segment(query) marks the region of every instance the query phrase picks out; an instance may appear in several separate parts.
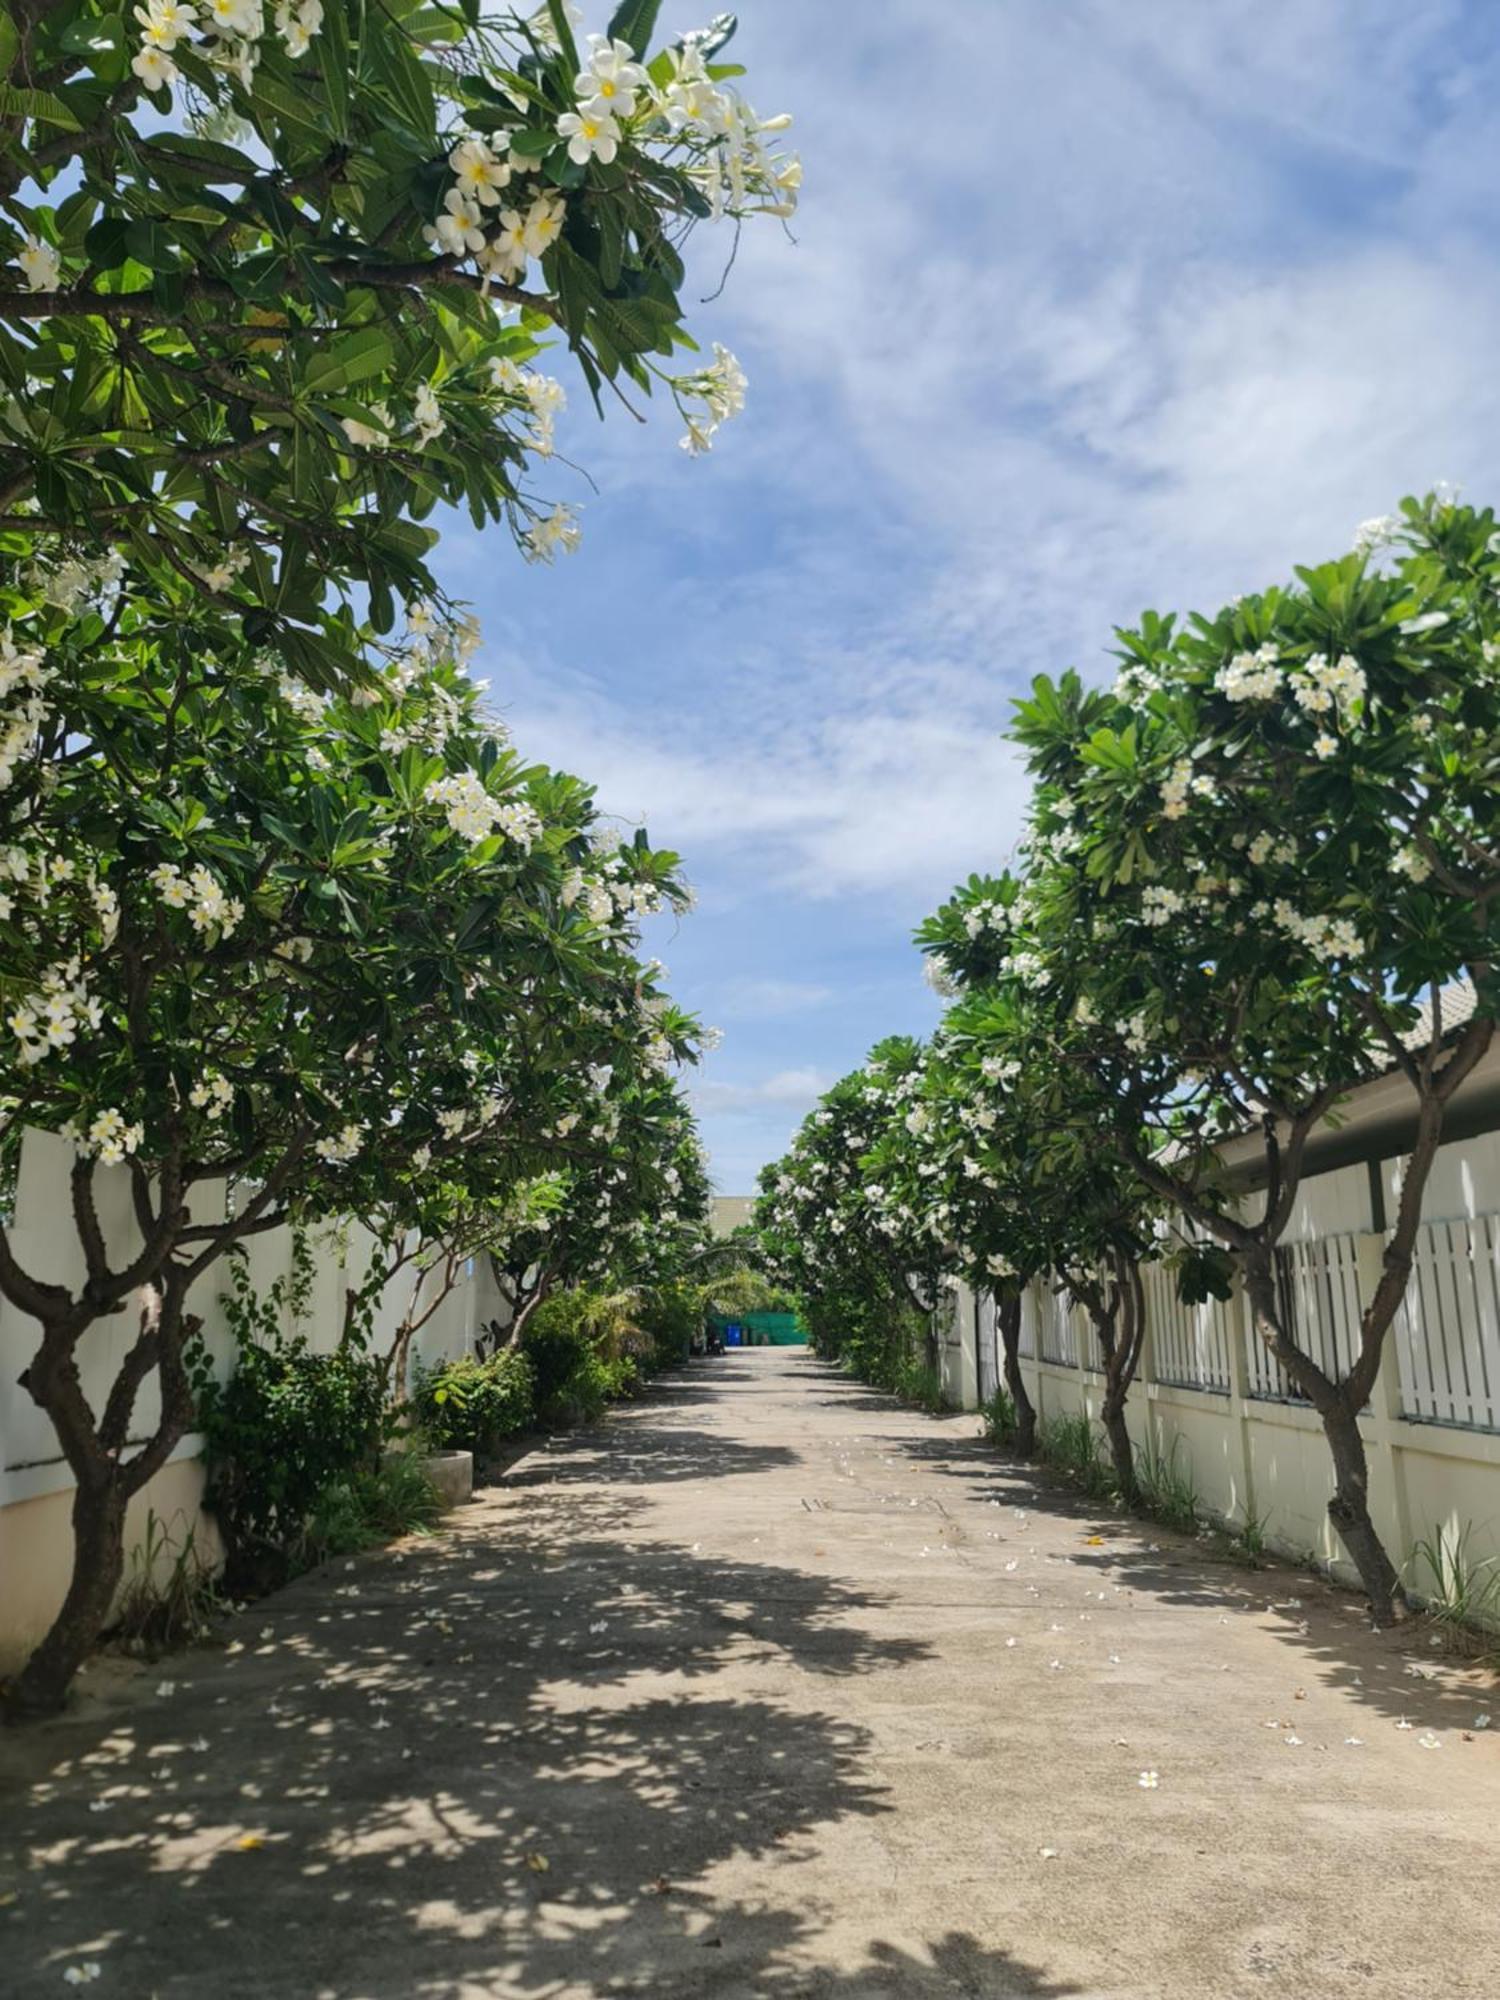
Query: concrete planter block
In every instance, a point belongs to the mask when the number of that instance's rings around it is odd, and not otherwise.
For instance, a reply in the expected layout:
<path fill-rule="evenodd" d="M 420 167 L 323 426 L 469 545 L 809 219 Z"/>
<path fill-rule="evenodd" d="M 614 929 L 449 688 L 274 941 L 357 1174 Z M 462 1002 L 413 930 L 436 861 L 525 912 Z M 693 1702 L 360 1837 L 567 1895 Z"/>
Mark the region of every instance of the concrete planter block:
<path fill-rule="evenodd" d="M 445 1510 L 470 1499 L 473 1491 L 473 1455 L 471 1451 L 454 1449 L 424 1455 L 419 1461 L 422 1470 L 435 1489 Z M 399 1450 L 384 1453 L 385 1462 L 407 1455 Z"/>
<path fill-rule="evenodd" d="M 435 1487 L 445 1508 L 450 1508 L 470 1499 L 473 1489 L 473 1453 L 468 1450 L 447 1450 L 428 1455 L 421 1460 L 424 1471 Z"/>

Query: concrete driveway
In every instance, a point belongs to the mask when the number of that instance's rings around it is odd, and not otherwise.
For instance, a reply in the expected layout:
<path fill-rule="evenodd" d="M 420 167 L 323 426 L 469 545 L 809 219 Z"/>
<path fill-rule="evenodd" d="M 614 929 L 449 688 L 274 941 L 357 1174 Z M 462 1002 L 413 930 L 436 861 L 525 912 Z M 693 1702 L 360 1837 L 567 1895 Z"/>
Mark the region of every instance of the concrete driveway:
<path fill-rule="evenodd" d="M 439 1536 L 315 1574 L 233 1621 L 228 1652 L 192 1654 L 149 1669 L 97 1663 L 79 1713 L 0 1746 L 0 1994 L 58 1994 L 68 1969 L 98 1965 L 98 2000 L 467 2000 L 624 1994 L 868 2000 L 922 1995 L 1494 2000 L 1500 1979 L 1500 1699 L 1416 1639 L 1373 1636 L 1353 1601 L 1295 1573 L 1214 1567 L 1188 1542 L 1074 1506 L 999 1463 L 976 1439 L 976 1420 L 917 1417 L 788 1350 L 705 1360 L 599 1430 L 537 1449 Z"/>

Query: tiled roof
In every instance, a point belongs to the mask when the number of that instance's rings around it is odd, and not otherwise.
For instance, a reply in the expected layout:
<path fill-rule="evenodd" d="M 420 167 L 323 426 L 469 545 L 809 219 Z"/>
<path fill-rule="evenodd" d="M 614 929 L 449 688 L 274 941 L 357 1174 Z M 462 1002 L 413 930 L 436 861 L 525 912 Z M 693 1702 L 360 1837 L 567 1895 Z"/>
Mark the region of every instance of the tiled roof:
<path fill-rule="evenodd" d="M 1470 1020 L 1476 1011 L 1478 1000 L 1476 989 L 1471 979 L 1463 977 L 1443 987 L 1439 995 L 1439 1017 L 1442 1036 L 1446 1038 Z M 1401 1037 L 1408 1051 L 1414 1052 L 1425 1049 L 1431 1042 L 1433 1034 L 1433 1011 L 1429 1000 L 1420 1004 L 1417 1022 Z"/>

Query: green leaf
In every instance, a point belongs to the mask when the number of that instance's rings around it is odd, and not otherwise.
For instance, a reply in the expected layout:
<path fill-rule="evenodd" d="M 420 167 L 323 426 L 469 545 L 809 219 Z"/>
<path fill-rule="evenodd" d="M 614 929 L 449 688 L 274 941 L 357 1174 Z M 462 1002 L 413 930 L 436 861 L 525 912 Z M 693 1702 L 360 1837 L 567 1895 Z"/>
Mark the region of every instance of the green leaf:
<path fill-rule="evenodd" d="M 732 12 L 724 11 L 713 17 L 705 29 L 694 38 L 699 52 L 705 61 L 725 46 L 737 32 L 739 18 Z"/>
<path fill-rule="evenodd" d="M 414 133 L 435 151 L 437 146 L 437 118 L 435 98 L 427 71 L 415 53 L 404 28 L 388 22 L 378 9 L 372 8 L 365 15 L 366 28 L 360 54 L 366 59 L 372 79 L 381 85 Z"/>
<path fill-rule="evenodd" d="M 546 5 L 560 49 L 575 73 L 582 67 L 567 8 L 561 0 L 546 0 Z"/>
<path fill-rule="evenodd" d="M 50 92 L 16 88 L 0 82 L 0 118 L 28 119 L 57 126 L 65 130 L 78 131 L 82 129 L 79 119 L 63 100 Z"/>
<path fill-rule="evenodd" d="M 545 165 L 546 176 L 555 185 L 564 189 L 576 189 L 583 186 L 588 178 L 588 163 L 574 161 L 563 147 L 557 147 L 547 159 Z"/>
<path fill-rule="evenodd" d="M 647 52 L 660 10 L 661 0 L 622 0 L 609 22 L 606 33 L 611 41 L 618 39 L 625 41 L 638 57 Z M 560 12 L 555 0 L 548 0 L 555 12 Z"/>
<path fill-rule="evenodd" d="M 395 353 L 390 337 L 379 327 L 369 327 L 343 336 L 315 352 L 303 369 L 303 386 L 311 394 L 334 393 L 348 389 L 358 383 L 387 374 L 395 366 Z"/>
<path fill-rule="evenodd" d="M 321 135 L 326 134 L 327 124 L 326 104 L 316 95 L 285 83 L 263 70 L 256 77 L 254 95 L 255 106 L 266 105 L 281 123 L 298 126 Z"/>

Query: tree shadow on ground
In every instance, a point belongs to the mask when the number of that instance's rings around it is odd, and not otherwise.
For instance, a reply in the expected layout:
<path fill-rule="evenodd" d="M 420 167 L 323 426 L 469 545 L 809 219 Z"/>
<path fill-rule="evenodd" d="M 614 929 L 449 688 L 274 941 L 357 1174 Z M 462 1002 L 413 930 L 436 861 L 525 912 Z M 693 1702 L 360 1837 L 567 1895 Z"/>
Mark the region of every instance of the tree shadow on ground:
<path fill-rule="evenodd" d="M 0 1943 L 7 1998 L 55 1992 L 68 1965 L 98 1960 L 110 1993 L 175 2000 L 274 1994 L 340 2000 L 411 1996 L 711 1992 L 725 1973 L 759 1993 L 798 1993 L 795 1953 L 830 1917 L 805 1907 L 795 1879 L 822 1826 L 888 1811 L 883 1786 L 871 1781 L 869 1733 L 827 1711 L 790 1709 L 756 1692 L 758 1670 L 775 1660 L 830 1678 L 896 1669 L 929 1653 L 922 1640 L 873 1636 L 860 1622 L 884 1597 L 792 1568 L 706 1556 L 665 1541 L 629 1546 L 605 1537 L 618 1510 L 572 1491 L 552 1505 L 539 1493 L 521 1509 L 486 1500 L 463 1512 L 453 1533 L 310 1575 L 239 1619 L 240 1650 L 183 1657 L 150 1672 L 116 1714 L 67 1717 L 7 1746 L 37 1781 L 4 1808 Z M 951 1992 L 940 1974 L 875 1967 L 868 1987 L 817 1984 L 817 1993 Z M 764 1870 L 753 1904 L 713 1895 L 707 1876 L 735 1856 Z M 1006 1962 L 979 1991 L 1052 1993 Z"/>
<path fill-rule="evenodd" d="M 652 1421 L 646 1408 L 632 1413 L 629 1420 L 573 1436 L 566 1452 L 540 1453 L 521 1463 L 505 1480 L 510 1488 L 535 1488 L 564 1483 L 658 1484 L 662 1482 L 743 1476 L 786 1468 L 798 1464 L 799 1453 L 784 1446 L 751 1444 L 686 1423 L 677 1428 L 669 1421 Z"/>
<path fill-rule="evenodd" d="M 935 1428 L 929 1437 L 896 1435 L 882 1440 L 882 1447 L 966 1483 L 970 1497 L 981 1504 L 994 1498 L 1035 1518 L 1062 1521 L 1081 1536 L 1100 1535 L 1106 1547 L 1076 1549 L 1065 1560 L 1131 1590 L 1148 1593 L 1164 1604 L 1259 1618 L 1278 1641 L 1308 1657 L 1325 1687 L 1342 1691 L 1393 1723 L 1406 1720 L 1419 1729 L 1465 1729 L 1500 1693 L 1500 1678 L 1455 1664 L 1433 1640 L 1431 1625 L 1422 1620 L 1384 1631 L 1374 1629 L 1364 1598 L 1305 1567 L 1268 1555 L 1253 1567 L 1218 1556 L 1213 1535 L 1183 1533 L 1109 1506 L 1102 1506 L 1047 1469 L 1008 1457 L 978 1436 L 943 1435 Z"/>

